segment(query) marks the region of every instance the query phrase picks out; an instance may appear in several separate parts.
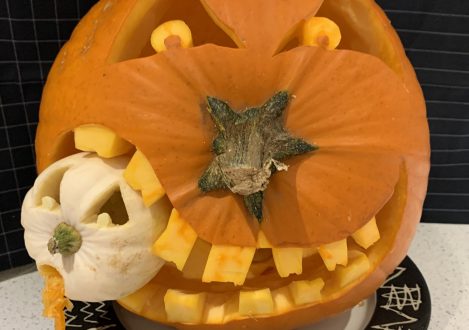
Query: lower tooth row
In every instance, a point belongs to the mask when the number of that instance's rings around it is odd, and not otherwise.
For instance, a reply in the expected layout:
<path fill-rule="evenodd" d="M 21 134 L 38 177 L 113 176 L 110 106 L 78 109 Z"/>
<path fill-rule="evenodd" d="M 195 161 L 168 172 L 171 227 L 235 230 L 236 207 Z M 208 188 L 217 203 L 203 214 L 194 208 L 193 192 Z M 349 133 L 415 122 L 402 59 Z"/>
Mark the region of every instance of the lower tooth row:
<path fill-rule="evenodd" d="M 219 294 L 202 292 L 188 292 L 171 289 L 165 289 L 153 281 L 143 288 L 131 295 L 118 301 L 125 307 L 148 318 L 160 321 L 194 324 L 202 323 L 218 324 L 241 318 L 274 314 L 279 314 L 287 312 L 299 306 L 315 304 L 327 298 L 324 294 L 324 290 L 329 282 L 331 287 L 327 292 L 331 292 L 348 285 L 357 280 L 368 272 L 370 268 L 370 263 L 366 254 L 358 251 L 350 251 L 351 258 L 347 267 L 341 267 L 337 269 L 332 278 L 328 279 L 326 283 L 322 278 L 294 281 L 286 286 L 272 290 L 268 288 L 253 290 L 242 290 L 236 293 Z"/>

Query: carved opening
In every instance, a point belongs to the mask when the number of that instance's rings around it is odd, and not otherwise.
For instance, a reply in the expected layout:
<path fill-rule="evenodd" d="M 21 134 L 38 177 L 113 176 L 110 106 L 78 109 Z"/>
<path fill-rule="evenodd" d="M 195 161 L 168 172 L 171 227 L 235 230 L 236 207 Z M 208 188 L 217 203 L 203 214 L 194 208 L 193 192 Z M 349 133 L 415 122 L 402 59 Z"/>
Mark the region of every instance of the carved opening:
<path fill-rule="evenodd" d="M 389 32 L 383 22 L 385 18 L 370 10 L 369 2 L 361 1 L 349 1 L 348 5 L 344 5 L 344 1 L 330 0 L 325 0 L 323 4 L 316 15 L 326 17 L 332 20 L 340 27 L 342 38 L 338 48 L 341 49 L 349 49 L 369 54 L 377 57 L 381 59 L 392 69 L 398 74 L 402 70 L 396 49 L 392 39 L 388 37 Z"/>
<path fill-rule="evenodd" d="M 222 29 L 217 26 L 209 16 L 203 7 L 200 1 L 188 0 L 145 0 L 137 3 L 128 17 L 115 41 L 109 57 L 108 61 L 112 63 L 153 55 L 155 52 L 150 43 L 150 37 L 153 30 L 159 25 L 170 20 L 182 20 L 188 25 L 192 32 L 193 44 L 195 46 L 211 43 L 227 47 L 237 47 L 232 40 Z"/>
<path fill-rule="evenodd" d="M 100 209 L 98 214 L 102 214 L 105 213 L 109 215 L 113 224 L 118 225 L 123 225 L 129 221 L 129 216 L 120 190 L 113 193 Z"/>

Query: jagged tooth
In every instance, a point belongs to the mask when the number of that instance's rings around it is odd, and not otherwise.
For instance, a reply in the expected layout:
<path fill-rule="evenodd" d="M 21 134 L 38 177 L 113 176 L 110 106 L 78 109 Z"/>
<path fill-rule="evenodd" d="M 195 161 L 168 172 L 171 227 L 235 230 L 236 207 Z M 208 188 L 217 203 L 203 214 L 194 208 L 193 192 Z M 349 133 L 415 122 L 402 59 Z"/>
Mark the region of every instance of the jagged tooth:
<path fill-rule="evenodd" d="M 159 238 L 157 239 L 152 248 L 152 252 L 163 259 L 170 262 L 174 262 L 179 270 L 183 270 L 185 264 L 197 239 L 197 234 L 189 224 L 179 216 L 178 210 L 173 209 L 166 228 Z"/>
<path fill-rule="evenodd" d="M 40 205 L 45 209 L 52 211 L 58 207 L 59 207 L 59 205 L 54 198 L 53 198 L 49 196 L 43 196 L 41 200 L 42 204 Z"/>
<path fill-rule="evenodd" d="M 206 299 L 207 303 L 204 309 L 204 314 L 203 319 L 205 324 L 223 324 L 227 308 L 226 304 L 229 298 L 224 294 L 209 294 Z"/>
<path fill-rule="evenodd" d="M 278 273 L 282 277 L 287 277 L 292 274 L 301 274 L 303 270 L 302 269 L 303 249 L 294 247 L 287 247 L 285 248 L 272 248 L 272 253 L 273 257 Z"/>
<path fill-rule="evenodd" d="M 291 294 L 288 286 L 286 286 L 273 290 L 272 292 L 273 302 L 274 300 L 275 311 L 280 314 L 283 313 L 287 312 L 292 309 L 294 305 L 294 301 Z"/>
<path fill-rule="evenodd" d="M 211 324 L 219 324 L 223 322 L 225 314 L 225 305 L 221 304 L 223 305 L 214 306 L 210 307 L 207 312 L 206 319 L 206 323 Z"/>
<path fill-rule="evenodd" d="M 343 239 L 338 241 L 322 245 L 317 249 L 326 266 L 329 271 L 334 271 L 337 264 L 346 266 L 348 261 L 347 246 L 347 239 Z"/>
<path fill-rule="evenodd" d="M 321 291 L 325 284 L 321 277 L 313 280 L 306 280 L 294 281 L 289 284 L 289 288 L 292 295 L 294 301 L 296 305 L 300 305 L 312 303 L 316 302 L 321 300 Z"/>
<path fill-rule="evenodd" d="M 337 268 L 336 275 L 339 281 L 339 286 L 344 287 L 356 280 L 366 273 L 367 273 L 370 268 L 370 262 L 366 254 L 359 251 L 351 251 L 351 258 L 347 267 L 338 269 Z"/>
<path fill-rule="evenodd" d="M 254 256 L 256 248 L 254 247 L 243 247 L 219 245 L 212 245 L 202 278 L 202 282 L 230 282 L 236 285 L 242 285 L 245 280 Z"/>
<path fill-rule="evenodd" d="M 270 243 L 265 235 L 261 229 L 258 233 L 257 246 L 257 248 L 271 248 L 273 247 Z"/>
<path fill-rule="evenodd" d="M 266 314 L 270 314 L 274 312 L 274 304 L 271 292 L 269 288 L 257 290 L 251 291 L 239 291 L 239 311 L 240 315 L 247 316 L 252 316 Z"/>
<path fill-rule="evenodd" d="M 113 224 L 112 220 L 109 214 L 107 213 L 102 213 L 98 215 L 96 222 L 98 226 L 103 228 L 112 226 Z"/>
<path fill-rule="evenodd" d="M 366 249 L 367 249 L 375 243 L 380 239 L 380 235 L 379 230 L 377 226 L 376 219 L 374 216 L 369 222 L 352 234 L 352 237 L 357 244 Z"/>
<path fill-rule="evenodd" d="M 224 305 L 225 313 L 223 323 L 225 323 L 229 322 L 233 320 L 239 319 L 239 292 L 237 292 L 231 296 L 225 303 Z"/>
<path fill-rule="evenodd" d="M 74 129 L 74 134 L 75 148 L 79 150 L 96 152 L 100 156 L 104 158 L 111 158 L 125 154 L 133 149 L 133 145 L 121 138 L 112 130 L 106 127 L 99 125 L 89 124 L 91 125 L 86 125 L 80 126 Z"/>
<path fill-rule="evenodd" d="M 168 289 L 164 297 L 165 311 L 169 322 L 192 323 L 200 323 L 202 319 L 205 302 L 206 293 L 185 293 L 178 290 Z"/>
<path fill-rule="evenodd" d="M 140 190 L 143 198 L 144 204 L 148 207 L 157 201 L 165 195 L 165 191 L 155 173 L 151 164 L 141 151 L 137 150 L 134 154 L 127 166 L 123 174 L 126 181 L 134 190 Z"/>

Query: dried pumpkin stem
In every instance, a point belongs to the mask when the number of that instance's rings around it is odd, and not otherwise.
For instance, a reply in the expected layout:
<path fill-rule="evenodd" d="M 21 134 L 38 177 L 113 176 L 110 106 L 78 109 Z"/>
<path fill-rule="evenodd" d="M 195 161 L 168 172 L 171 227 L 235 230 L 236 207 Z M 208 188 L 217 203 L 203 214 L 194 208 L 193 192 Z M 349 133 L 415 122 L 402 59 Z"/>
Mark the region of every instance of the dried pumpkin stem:
<path fill-rule="evenodd" d="M 66 223 L 62 222 L 55 229 L 52 238 L 48 242 L 48 249 L 51 254 L 61 253 L 64 256 L 68 256 L 72 255 L 77 252 L 80 248 L 82 243 L 82 238 L 79 232 L 75 228 L 70 225 Z"/>
<path fill-rule="evenodd" d="M 317 149 L 317 147 L 299 138 L 291 136 L 283 126 L 283 115 L 289 102 L 289 94 L 285 90 L 277 93 L 261 106 L 248 109 L 242 112 L 236 112 L 225 102 L 214 97 L 207 97 L 208 110 L 218 130 L 218 134 L 211 145 L 216 156 L 199 180 L 199 188 L 205 192 L 221 189 L 228 189 L 237 194 L 244 196 L 244 203 L 250 213 L 260 222 L 262 218 L 262 210 L 263 192 L 267 187 L 269 179 L 274 172 L 289 169 L 282 161 L 290 157 L 303 154 Z"/>

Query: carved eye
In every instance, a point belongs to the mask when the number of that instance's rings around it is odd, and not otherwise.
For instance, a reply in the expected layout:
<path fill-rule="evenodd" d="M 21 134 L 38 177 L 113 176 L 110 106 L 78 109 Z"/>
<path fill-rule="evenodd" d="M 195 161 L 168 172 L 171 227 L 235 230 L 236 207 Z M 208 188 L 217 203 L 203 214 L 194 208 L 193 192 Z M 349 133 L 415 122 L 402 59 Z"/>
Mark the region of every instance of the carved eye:
<path fill-rule="evenodd" d="M 159 26 L 166 22 L 176 20 L 183 21 L 190 30 L 192 36 L 193 46 L 197 46 L 209 43 L 232 48 L 237 47 L 232 40 L 221 28 L 216 25 L 203 6 L 201 1 L 186 0 L 172 1 L 159 1 L 151 0 L 149 1 L 139 1 L 133 8 L 126 20 L 119 34 L 116 37 L 108 61 L 112 63 L 153 55 L 155 51 L 151 44 L 151 36 L 153 31 Z"/>

